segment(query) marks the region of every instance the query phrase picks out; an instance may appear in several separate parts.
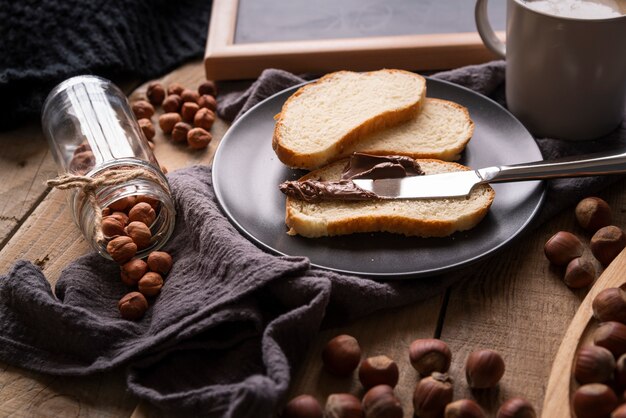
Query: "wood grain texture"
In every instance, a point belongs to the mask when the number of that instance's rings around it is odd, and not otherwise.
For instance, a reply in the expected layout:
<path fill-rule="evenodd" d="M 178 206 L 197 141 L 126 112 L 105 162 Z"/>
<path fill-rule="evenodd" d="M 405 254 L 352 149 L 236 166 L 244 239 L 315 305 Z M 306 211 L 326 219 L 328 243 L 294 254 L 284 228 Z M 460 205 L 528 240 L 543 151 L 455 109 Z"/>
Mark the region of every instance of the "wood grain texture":
<path fill-rule="evenodd" d="M 305 360 L 295 376 L 287 400 L 302 394 L 310 394 L 316 397 L 323 406 L 331 393 L 351 393 L 360 398 L 365 393 L 356 372 L 349 378 L 337 378 L 324 371 L 321 359 L 321 353 L 327 341 L 339 334 L 350 334 L 358 340 L 362 350 L 362 358 L 385 355 L 397 362 L 400 372 L 400 379 L 395 391 L 402 403 L 405 418 L 413 417 L 412 395 L 419 376 L 409 363 L 408 349 L 411 342 L 418 338 L 434 338 L 443 300 L 442 295 L 410 306 L 373 314 L 344 327 L 325 330 L 318 335 L 308 352 Z"/>
<path fill-rule="evenodd" d="M 0 142 L 2 149 L 0 153 L 0 212 L 0 249 L 5 244 L 24 219 L 47 193 L 46 179 L 56 175 L 56 167 L 38 124 L 33 124 L 7 132 L 0 133 Z"/>
<path fill-rule="evenodd" d="M 563 230 L 574 232 L 588 246 L 590 236 L 575 223 L 574 210 L 570 208 L 554 219 L 529 234 L 476 271 L 471 279 L 453 288 L 443 324 L 441 338 L 450 344 L 453 354 L 451 373 L 455 381 L 455 399 L 475 397 L 493 417 L 502 401 L 514 396 L 519 396 L 529 399 L 540 414 L 552 364 L 568 326 L 585 295 L 586 290 L 574 291 L 566 287 L 562 281 L 563 270 L 551 267 L 543 253 L 543 245 L 556 231 Z M 465 361 L 470 352 L 482 348 L 491 348 L 501 353 L 506 363 L 506 372 L 497 390 L 472 392 L 467 386 L 465 376 Z M 611 204 L 614 214 L 614 224 L 626 226 L 626 184 L 617 184 L 601 195 Z M 596 268 L 601 272 L 601 266 L 596 262 Z"/>

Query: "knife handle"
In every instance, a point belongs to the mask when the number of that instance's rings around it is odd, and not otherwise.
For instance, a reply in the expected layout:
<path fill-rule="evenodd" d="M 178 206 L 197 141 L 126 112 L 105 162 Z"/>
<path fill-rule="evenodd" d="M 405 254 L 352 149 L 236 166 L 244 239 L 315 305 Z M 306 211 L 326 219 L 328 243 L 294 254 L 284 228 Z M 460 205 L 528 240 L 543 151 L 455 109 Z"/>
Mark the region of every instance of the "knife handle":
<path fill-rule="evenodd" d="M 543 179 L 565 177 L 578 177 L 622 173 L 626 173 L 626 150 L 620 149 L 611 151 L 592 154 L 581 155 L 546 161 L 540 161 L 510 165 L 496 166 L 477 170 L 485 182 L 491 183 L 524 180 Z"/>

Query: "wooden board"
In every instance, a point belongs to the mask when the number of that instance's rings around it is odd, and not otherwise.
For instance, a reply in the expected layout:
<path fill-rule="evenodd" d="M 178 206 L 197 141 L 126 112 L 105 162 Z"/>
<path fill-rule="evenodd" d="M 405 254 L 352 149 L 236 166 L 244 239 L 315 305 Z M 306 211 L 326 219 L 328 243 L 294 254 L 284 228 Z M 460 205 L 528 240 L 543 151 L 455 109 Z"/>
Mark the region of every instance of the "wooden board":
<path fill-rule="evenodd" d="M 206 78 L 220 80 L 255 78 L 266 68 L 278 68 L 297 73 L 324 73 L 337 70 L 363 71 L 384 68 L 398 68 L 410 70 L 425 70 L 444 69 L 485 62 L 496 58 L 483 44 L 473 25 L 473 3 L 466 0 L 424 0 L 417 2 L 413 0 L 357 1 L 333 1 L 311 2 L 307 0 L 257 2 L 256 0 L 214 0 L 205 55 Z M 495 27 L 504 29 L 504 2 L 491 2 L 497 16 Z"/>

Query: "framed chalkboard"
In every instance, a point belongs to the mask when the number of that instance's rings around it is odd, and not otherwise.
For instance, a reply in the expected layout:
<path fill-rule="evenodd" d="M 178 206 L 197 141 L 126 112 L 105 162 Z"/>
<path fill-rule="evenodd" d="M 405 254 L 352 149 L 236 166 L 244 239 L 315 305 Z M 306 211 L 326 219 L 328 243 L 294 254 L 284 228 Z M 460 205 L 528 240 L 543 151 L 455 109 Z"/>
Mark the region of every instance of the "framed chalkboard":
<path fill-rule="evenodd" d="M 256 78 L 264 68 L 279 68 L 298 73 L 322 73 L 343 69 L 360 71 L 384 68 L 398 68 L 412 70 L 440 70 L 484 62 L 495 58 L 483 45 L 475 29 L 474 20 L 474 1 L 470 0 L 214 0 L 205 57 L 206 78 L 218 80 Z M 505 24 L 505 0 L 488 2 L 491 21 L 502 37 Z"/>

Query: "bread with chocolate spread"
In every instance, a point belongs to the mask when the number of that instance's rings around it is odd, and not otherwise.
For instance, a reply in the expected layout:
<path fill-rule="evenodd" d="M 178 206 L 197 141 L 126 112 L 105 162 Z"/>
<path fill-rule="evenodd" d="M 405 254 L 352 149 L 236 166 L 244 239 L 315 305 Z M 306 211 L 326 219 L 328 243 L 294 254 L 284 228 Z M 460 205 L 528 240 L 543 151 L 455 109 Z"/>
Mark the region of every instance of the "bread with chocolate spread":
<path fill-rule="evenodd" d="M 385 69 L 377 71 L 361 73 L 342 71 L 329 74 L 312 83 L 306 85 L 297 90 L 285 103 L 277 116 L 272 143 L 273 148 L 280 161 L 293 168 L 315 169 L 340 158 L 348 148 L 352 147 L 369 134 L 414 118 L 421 110 L 426 93 L 426 83 L 424 78 L 417 74 L 406 71 Z"/>
<path fill-rule="evenodd" d="M 288 234 L 309 237 L 333 236 L 363 232 L 390 232 L 409 236 L 432 237 L 441 237 L 450 235 L 455 232 L 471 229 L 481 221 L 487 213 L 496 194 L 491 187 L 487 184 L 476 186 L 469 196 L 463 197 L 428 199 L 399 199 L 325 200 L 314 202 L 287 196 L 286 205 L 286 223 L 289 228 Z M 297 181 L 315 180 L 320 181 L 340 181 L 348 160 L 341 160 L 309 173 Z M 415 160 L 423 172 L 429 174 L 468 170 L 468 168 L 456 163 L 430 159 Z"/>
<path fill-rule="evenodd" d="M 426 98 L 421 112 L 416 116 L 405 122 L 368 135 L 344 152 L 345 157 L 356 151 L 379 155 L 402 155 L 414 158 L 433 158 L 448 161 L 458 160 L 474 132 L 474 124 L 469 115 L 468 111 L 465 107 L 450 101 L 433 98 Z"/>

